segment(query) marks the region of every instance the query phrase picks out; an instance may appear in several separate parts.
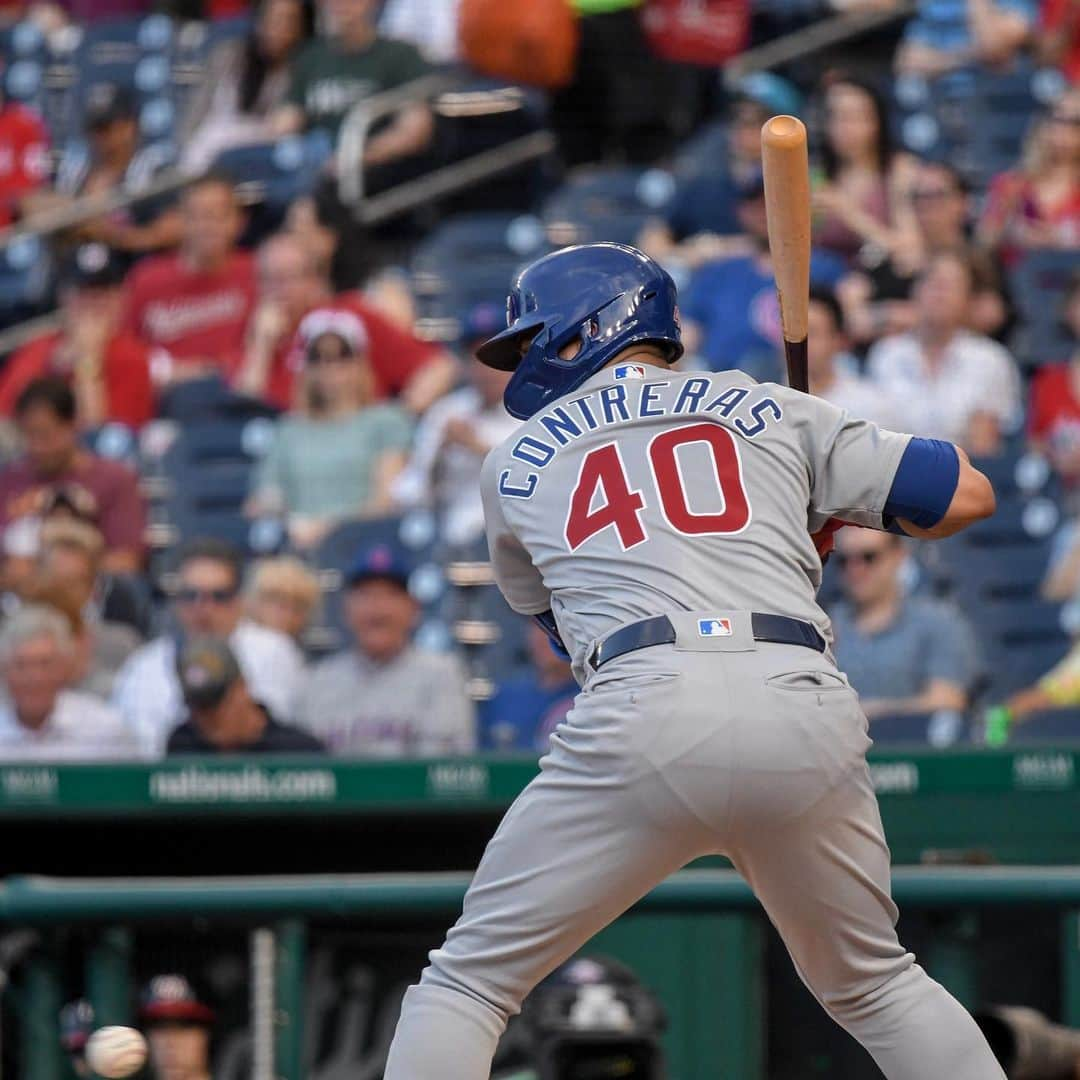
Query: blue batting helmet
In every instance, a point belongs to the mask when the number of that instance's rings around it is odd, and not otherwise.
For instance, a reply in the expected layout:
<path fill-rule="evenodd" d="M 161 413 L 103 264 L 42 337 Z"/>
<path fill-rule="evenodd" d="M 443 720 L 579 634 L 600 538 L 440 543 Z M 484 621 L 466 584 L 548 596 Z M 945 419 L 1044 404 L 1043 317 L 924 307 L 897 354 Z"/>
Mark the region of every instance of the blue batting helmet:
<path fill-rule="evenodd" d="M 614 243 L 598 243 L 565 248 L 538 259 L 516 275 L 507 303 L 507 327 L 476 350 L 480 361 L 493 368 L 514 372 L 505 390 L 504 401 L 509 414 L 524 421 L 557 398 L 571 392 L 630 344 L 651 343 L 663 349 L 670 364 L 682 355 L 675 286 L 670 276 L 653 260 L 632 247 Z M 579 352 L 568 360 L 559 357 L 560 350 L 575 341 L 581 342 Z M 531 344 L 523 353 L 520 344 L 531 336 Z"/>

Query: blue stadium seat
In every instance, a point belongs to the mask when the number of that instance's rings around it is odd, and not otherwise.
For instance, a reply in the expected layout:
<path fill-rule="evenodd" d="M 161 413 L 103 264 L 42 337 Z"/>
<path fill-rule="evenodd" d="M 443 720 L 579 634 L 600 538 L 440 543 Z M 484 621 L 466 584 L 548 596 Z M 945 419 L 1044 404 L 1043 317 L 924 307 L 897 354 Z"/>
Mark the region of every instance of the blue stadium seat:
<path fill-rule="evenodd" d="M 1009 745 L 1021 746 L 1025 745 L 1070 742 L 1080 741 L 1080 709 L 1074 708 L 1044 710 L 1031 714 L 1010 730 Z"/>
<path fill-rule="evenodd" d="M 935 543 L 931 554 L 937 555 L 930 571 L 941 589 L 951 593 L 965 604 L 998 599 L 1005 600 L 1038 599 L 1040 586 L 1048 565 L 1050 545 L 1048 541 L 981 547 L 958 543 Z"/>
<path fill-rule="evenodd" d="M 569 244 L 605 241 L 634 243 L 645 222 L 662 213 L 674 193 L 674 179 L 669 173 L 656 169 L 612 168 L 583 171 L 567 180 L 544 204 L 542 215 L 550 242 L 557 247 Z"/>
<path fill-rule="evenodd" d="M 241 419 L 221 418 L 186 424 L 178 437 L 163 456 L 163 466 L 166 474 L 179 469 L 219 465 L 242 465 L 248 468 L 265 453 L 273 437 L 273 423 L 265 418 Z"/>
<path fill-rule="evenodd" d="M 434 519 L 427 513 L 407 515 L 345 521 L 334 528 L 310 554 L 310 562 L 319 571 L 324 590 L 323 607 L 324 631 L 340 640 L 344 639 L 343 599 L 344 593 L 343 577 L 362 552 L 385 545 L 399 562 L 410 570 L 410 591 L 425 610 L 428 619 L 436 617 L 444 586 L 441 571 L 434 562 Z"/>
<path fill-rule="evenodd" d="M 503 258 L 524 261 L 535 257 L 547 247 L 541 223 L 534 216 L 504 212 L 459 214 L 449 219 L 425 237 L 417 247 L 412 259 L 413 273 L 445 274 L 448 270 L 447 260 L 483 261 Z"/>
<path fill-rule="evenodd" d="M 1028 367 L 1068 358 L 1074 345 L 1063 323 L 1063 299 L 1071 277 L 1076 273 L 1078 260 L 1075 250 L 1031 250 L 1009 273 L 1010 292 L 1022 320 L 1013 338 L 1012 348 L 1019 361 Z"/>
<path fill-rule="evenodd" d="M 994 599 L 982 598 L 971 599 L 965 605 L 965 611 L 973 626 L 982 649 L 982 658 L 987 675 L 986 700 L 1000 701 L 1012 693 L 1034 683 L 1065 655 L 1071 642 L 1062 626 L 1060 606 L 1043 601 L 1010 597 Z"/>
<path fill-rule="evenodd" d="M 241 420 L 259 417 L 273 417 L 278 412 L 274 408 L 256 399 L 236 393 L 219 377 L 213 376 L 208 378 L 194 379 L 180 383 L 166 391 L 159 402 L 158 413 L 160 417 L 188 424 L 220 417 Z"/>
<path fill-rule="evenodd" d="M 448 341 L 457 337 L 462 322 L 473 308 L 481 304 L 491 304 L 502 311 L 510 281 L 523 264 L 545 252 L 549 248 L 542 224 L 533 216 L 514 213 L 492 212 L 459 215 L 450 219 L 421 242 L 411 260 L 413 287 L 422 328 L 429 328 L 432 335 Z"/>
<path fill-rule="evenodd" d="M 869 724 L 869 733 L 876 747 L 911 745 L 931 746 L 938 749 L 942 749 L 970 742 L 970 723 L 965 715 L 957 711 L 943 710 L 936 713 L 908 715 L 887 715 L 874 718 Z"/>
<path fill-rule="evenodd" d="M 970 546 L 999 546 L 1018 545 L 1048 538 L 1057 528 L 1061 516 L 1059 506 L 1051 499 L 1041 495 L 1031 498 L 1021 495 L 1006 495 L 998 500 L 996 512 L 993 516 L 973 525 L 963 534 L 965 543 Z"/>
<path fill-rule="evenodd" d="M 45 299 L 50 281 L 50 259 L 37 238 L 26 236 L 0 248 L 0 325 L 10 325 L 35 313 Z"/>
<path fill-rule="evenodd" d="M 34 21 L 26 19 L 0 30 L 0 55 L 9 65 L 23 59 L 44 60 L 47 53 L 47 43 L 44 33 Z"/>
<path fill-rule="evenodd" d="M 297 197 L 311 191 L 332 151 L 330 140 L 320 131 L 304 135 L 292 136 L 274 142 L 236 147 L 225 151 L 214 160 L 213 167 L 234 178 L 246 188 L 246 195 L 251 202 L 263 203 L 283 214 L 288 205 Z"/>
<path fill-rule="evenodd" d="M 676 178 L 682 180 L 693 178 L 716 170 L 718 163 L 725 162 L 728 145 L 728 130 L 726 122 L 716 121 L 706 125 L 680 146 L 672 163 L 671 169 Z"/>
<path fill-rule="evenodd" d="M 344 573 L 356 559 L 359 553 L 373 547 L 384 545 L 393 551 L 400 560 L 410 567 L 415 567 L 429 557 L 435 540 L 434 525 L 428 530 L 416 530 L 411 526 L 417 519 L 408 514 L 375 518 L 344 521 L 333 529 L 311 552 L 311 563 L 319 569 Z"/>
<path fill-rule="evenodd" d="M 137 457 L 137 441 L 134 431 L 125 424 L 118 422 L 108 422 L 97 428 L 84 432 L 82 438 L 83 444 L 100 456 L 110 459 L 134 463 Z"/>
<path fill-rule="evenodd" d="M 1055 500 L 1060 498 L 1060 481 L 1047 460 L 1040 455 L 1028 452 L 1022 447 L 989 457 L 975 457 L 971 463 L 989 479 L 998 498 L 1042 495 Z"/>
<path fill-rule="evenodd" d="M 1023 65 L 1013 72 L 998 72 L 980 69 L 960 69 L 930 81 L 918 76 L 901 76 L 895 80 L 893 122 L 896 136 L 906 148 L 926 159 L 947 161 L 982 188 L 995 173 L 1015 165 L 1033 115 L 1058 91 L 1059 84 L 1045 72 Z"/>

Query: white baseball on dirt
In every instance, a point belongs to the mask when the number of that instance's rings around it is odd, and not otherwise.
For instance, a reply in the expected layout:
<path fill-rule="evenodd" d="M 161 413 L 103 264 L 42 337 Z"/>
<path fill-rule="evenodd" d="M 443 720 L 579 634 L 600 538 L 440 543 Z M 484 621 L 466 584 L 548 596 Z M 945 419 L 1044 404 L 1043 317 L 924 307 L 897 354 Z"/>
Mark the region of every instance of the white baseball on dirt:
<path fill-rule="evenodd" d="M 106 1080 L 117 1080 L 130 1076 L 142 1067 L 147 1057 L 147 1044 L 143 1035 L 135 1029 L 124 1026 L 106 1026 L 93 1032 L 86 1043 L 85 1054 L 87 1063 L 94 1073 Z"/>

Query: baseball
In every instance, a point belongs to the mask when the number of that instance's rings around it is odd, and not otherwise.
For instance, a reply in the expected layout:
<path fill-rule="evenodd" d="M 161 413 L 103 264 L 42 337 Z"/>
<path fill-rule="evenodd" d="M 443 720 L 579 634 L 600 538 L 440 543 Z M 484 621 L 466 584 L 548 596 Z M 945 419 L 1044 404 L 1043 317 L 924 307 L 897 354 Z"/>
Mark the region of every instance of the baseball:
<path fill-rule="evenodd" d="M 132 1075 L 142 1067 L 147 1058 L 147 1044 L 143 1035 L 133 1028 L 122 1026 L 106 1026 L 93 1032 L 86 1043 L 85 1054 L 87 1063 L 95 1074 L 107 1080 L 115 1080 Z"/>

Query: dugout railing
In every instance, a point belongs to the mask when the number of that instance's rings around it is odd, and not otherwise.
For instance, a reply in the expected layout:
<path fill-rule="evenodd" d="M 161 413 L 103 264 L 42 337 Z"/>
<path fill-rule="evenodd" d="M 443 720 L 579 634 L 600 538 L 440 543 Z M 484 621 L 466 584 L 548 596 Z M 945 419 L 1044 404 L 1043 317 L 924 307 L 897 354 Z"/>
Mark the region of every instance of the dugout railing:
<path fill-rule="evenodd" d="M 304 1009 L 307 927 L 311 920 L 338 920 L 367 924 L 421 917 L 451 921 L 459 910 L 470 877 L 464 874 L 287 877 L 258 879 L 93 879 L 13 878 L 0 887 L 0 923 L 5 929 L 34 928 L 45 945 L 24 958 L 21 981 L 20 1080 L 58 1080 L 67 1074 L 57 1041 L 41 1035 L 54 1029 L 61 981 L 49 938 L 92 925 L 96 941 L 86 953 L 86 985 L 101 1022 L 130 1022 L 131 935 L 135 926 L 179 920 L 242 920 L 260 927 L 258 943 L 272 987 L 262 995 L 266 1024 L 253 1019 L 252 1029 L 267 1042 L 263 1075 L 295 1080 L 304 1078 Z M 683 1078 L 723 1075 L 728 1080 L 759 1080 L 764 1074 L 765 989 L 762 965 L 764 920 L 751 891 L 732 870 L 691 870 L 675 875 L 644 898 L 626 918 L 662 914 L 712 919 L 715 954 L 709 957 L 716 992 L 708 1002 L 721 1035 Z M 1059 922 L 1062 1022 L 1080 1027 L 1080 867 L 902 867 L 894 870 L 893 893 L 902 909 L 931 909 L 956 915 L 1005 906 L 1039 907 Z M 921 958 L 930 972 L 968 1004 L 974 1006 L 977 937 L 943 933 L 940 946 Z"/>

